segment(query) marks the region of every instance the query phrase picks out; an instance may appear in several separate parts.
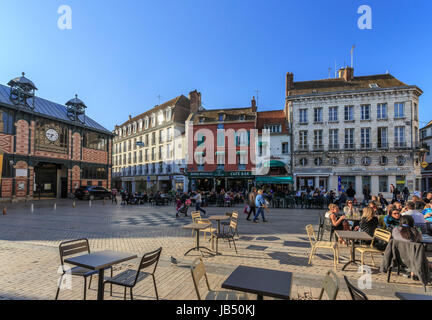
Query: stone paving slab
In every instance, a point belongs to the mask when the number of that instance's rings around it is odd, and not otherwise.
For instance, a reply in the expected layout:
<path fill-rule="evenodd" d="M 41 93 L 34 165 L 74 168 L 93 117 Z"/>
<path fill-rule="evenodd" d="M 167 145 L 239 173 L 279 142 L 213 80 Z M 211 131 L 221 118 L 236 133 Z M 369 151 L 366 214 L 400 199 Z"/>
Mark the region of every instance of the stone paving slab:
<path fill-rule="evenodd" d="M 175 218 L 174 207 L 132 206 L 113 205 L 109 202 L 93 201 L 91 207 L 87 201 L 77 201 L 74 209 L 71 200 L 58 201 L 56 211 L 50 202 L 34 202 L 34 212 L 29 204 L 11 204 L 7 209 L 7 215 L 0 217 L 0 299 L 54 299 L 58 278 L 59 257 L 58 246 L 61 241 L 85 237 L 89 239 L 92 251 L 113 250 L 135 253 L 140 256 L 159 247 L 163 248 L 161 260 L 156 273 L 159 296 L 163 299 L 196 299 L 189 266 L 200 254 L 194 251 L 185 258 L 184 253 L 195 244 L 190 231 L 182 229 L 181 225 L 192 222 L 190 217 Z M 305 232 L 306 224 L 316 224 L 319 211 L 298 209 L 272 209 L 266 217 L 270 222 L 255 224 L 246 220 L 241 207 L 231 208 L 205 207 L 209 214 L 223 214 L 234 209 L 240 212 L 239 231 L 241 238 L 236 242 L 238 254 L 223 241 L 219 241 L 219 250 L 223 255 L 204 259 L 212 289 L 221 290 L 221 284 L 239 264 L 293 272 L 292 298 L 297 299 L 318 297 L 322 281 L 326 271 L 333 268 L 333 253 L 319 249 L 311 267 L 307 264 L 310 245 Z M 363 291 L 372 299 L 396 299 L 393 292 L 400 291 L 424 293 L 424 289 L 419 283 L 403 277 L 393 276 L 391 284 L 386 282 L 386 275 L 378 273 L 377 268 L 372 268 L 372 289 Z M 343 278 L 344 274 L 355 284 L 361 275 L 353 265 L 342 273 L 341 268 L 349 256 L 348 247 L 342 247 L 337 274 L 341 283 L 341 289 L 338 299 L 350 299 Z M 134 290 L 134 299 L 155 299 L 152 279 L 144 279 Z M 83 289 L 83 278 L 74 277 L 72 290 L 61 291 L 60 299 L 82 299 Z M 138 259 L 114 267 L 115 274 L 129 268 L 135 268 Z M 113 298 L 106 292 L 105 299 L 123 299 L 123 289 L 116 286 Z M 87 299 L 96 299 L 97 276 L 95 276 Z M 179 261 L 178 265 L 171 264 L 171 256 Z M 381 263 L 378 256 L 375 263 Z"/>

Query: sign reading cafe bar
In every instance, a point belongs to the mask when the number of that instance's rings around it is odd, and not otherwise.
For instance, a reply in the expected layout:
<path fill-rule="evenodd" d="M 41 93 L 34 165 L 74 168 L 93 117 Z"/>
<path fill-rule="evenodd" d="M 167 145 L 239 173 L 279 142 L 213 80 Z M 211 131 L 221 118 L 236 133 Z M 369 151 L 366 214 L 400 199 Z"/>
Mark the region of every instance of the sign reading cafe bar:
<path fill-rule="evenodd" d="M 22 200 L 37 197 L 44 197 L 65 198 L 79 187 L 83 185 L 92 185 L 110 188 L 111 182 L 111 151 L 112 133 L 84 114 L 87 105 L 76 96 L 64 105 L 58 104 L 35 96 L 36 85 L 23 74 L 9 82 L 8 86 L 0 85 L 0 199 Z"/>
<path fill-rule="evenodd" d="M 223 177 L 248 177 L 252 178 L 255 176 L 253 176 L 251 171 L 231 171 L 217 170 L 213 172 L 191 172 L 189 173 L 189 177 L 194 178 L 204 178 Z"/>

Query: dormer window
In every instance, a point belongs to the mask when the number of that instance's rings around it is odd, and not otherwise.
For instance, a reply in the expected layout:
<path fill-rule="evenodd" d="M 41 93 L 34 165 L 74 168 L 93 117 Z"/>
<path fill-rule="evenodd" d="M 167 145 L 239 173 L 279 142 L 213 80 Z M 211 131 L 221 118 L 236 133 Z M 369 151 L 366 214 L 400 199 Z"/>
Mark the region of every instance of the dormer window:
<path fill-rule="evenodd" d="M 370 86 L 368 87 L 373 88 L 379 88 L 379 85 L 376 83 L 372 83 L 368 85 Z"/>
<path fill-rule="evenodd" d="M 133 133 L 136 133 L 137 131 L 137 124 L 135 121 L 133 124 Z"/>
<path fill-rule="evenodd" d="M 145 119 L 145 125 L 144 123 L 145 129 L 148 129 L 149 125 L 149 119 L 147 116 Z"/>
<path fill-rule="evenodd" d="M 127 132 L 127 129 L 125 125 L 123 128 L 123 134 L 121 135 L 126 136 Z"/>
<path fill-rule="evenodd" d="M 245 120 L 245 115 L 243 114 L 240 115 L 240 120 L 243 121 Z"/>
<path fill-rule="evenodd" d="M 132 127 L 130 123 L 128 126 L 128 134 L 130 135 L 132 132 Z"/>
<path fill-rule="evenodd" d="M 222 113 L 218 115 L 218 121 L 224 121 L 225 119 L 225 114 Z"/>
<path fill-rule="evenodd" d="M 164 116 L 162 111 L 160 111 L 158 115 L 158 125 L 161 125 L 162 124 L 164 120 Z"/>
<path fill-rule="evenodd" d="M 206 119 L 204 117 L 200 117 L 199 119 L 199 123 L 204 123 L 204 119 Z"/>
<path fill-rule="evenodd" d="M 152 114 L 151 117 L 151 126 L 154 127 L 156 122 L 156 118 L 155 114 Z"/>
<path fill-rule="evenodd" d="M 142 131 L 143 127 L 143 121 L 141 118 L 139 121 L 139 131 Z"/>
<path fill-rule="evenodd" d="M 167 108 L 165 114 L 166 112 L 166 121 L 170 121 L 172 116 L 171 108 Z"/>
<path fill-rule="evenodd" d="M 264 125 L 264 129 L 265 131 L 269 131 L 271 133 L 281 133 L 282 131 L 282 126 L 279 124 L 275 124 L 271 125 Z"/>

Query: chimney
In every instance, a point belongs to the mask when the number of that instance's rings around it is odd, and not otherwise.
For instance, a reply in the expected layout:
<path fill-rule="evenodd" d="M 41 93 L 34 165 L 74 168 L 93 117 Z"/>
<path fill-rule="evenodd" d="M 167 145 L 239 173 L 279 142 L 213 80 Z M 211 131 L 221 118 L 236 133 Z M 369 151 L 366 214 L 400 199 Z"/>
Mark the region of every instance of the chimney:
<path fill-rule="evenodd" d="M 289 72 L 288 72 L 286 76 L 286 96 L 289 96 L 289 92 L 294 86 L 294 74 Z"/>
<path fill-rule="evenodd" d="M 352 81 L 354 76 L 354 69 L 350 67 L 346 66 L 348 67 L 342 68 L 339 71 L 339 78 L 343 78 L 346 81 Z"/>
<path fill-rule="evenodd" d="M 131 114 L 130 116 L 129 114 L 129 120 L 133 119 L 132 118 Z"/>
<path fill-rule="evenodd" d="M 201 106 L 201 93 L 196 90 L 193 91 L 189 93 L 190 107 L 190 111 L 194 113 L 198 112 Z"/>
<path fill-rule="evenodd" d="M 251 102 L 251 107 L 253 112 L 256 112 L 257 110 L 256 101 L 254 95 L 253 98 Z"/>

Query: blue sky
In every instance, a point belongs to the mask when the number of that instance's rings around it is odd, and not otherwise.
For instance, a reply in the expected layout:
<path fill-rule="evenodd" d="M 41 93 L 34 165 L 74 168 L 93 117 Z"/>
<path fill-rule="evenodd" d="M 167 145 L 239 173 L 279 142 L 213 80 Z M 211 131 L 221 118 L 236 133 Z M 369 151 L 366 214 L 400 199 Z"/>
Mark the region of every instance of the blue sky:
<path fill-rule="evenodd" d="M 247 107 L 257 88 L 260 92 L 258 104 L 261 111 L 284 107 L 285 74 L 289 71 L 294 73 L 295 81 L 328 78 L 328 67 L 334 68 L 335 59 L 338 67 L 350 63 L 350 51 L 352 44 L 356 45 L 354 66 L 356 75 L 382 74 L 388 71 L 405 83 L 419 86 L 425 92 L 420 101 L 420 126 L 432 119 L 429 111 L 432 104 L 432 88 L 430 54 L 432 47 L 430 39 L 432 2 L 428 0 L 401 1 L 375 0 L 301 0 L 176 0 L 162 1 L 124 0 L 46 0 L 42 1 L 20 0 L 9 1 L 0 0 L 0 83 L 5 84 L 23 71 L 39 88 L 37 95 L 63 104 L 77 93 L 88 106 L 87 114 L 109 129 L 127 120 L 129 114 L 136 115 L 158 104 L 160 94 L 162 102 L 195 89 L 202 92 L 203 103 L 206 108 Z M 61 30 L 57 27 L 58 7 L 65 4 L 72 8 L 72 30 Z M 357 27 L 358 7 L 365 4 L 372 8 L 372 30 L 361 30 Z"/>

